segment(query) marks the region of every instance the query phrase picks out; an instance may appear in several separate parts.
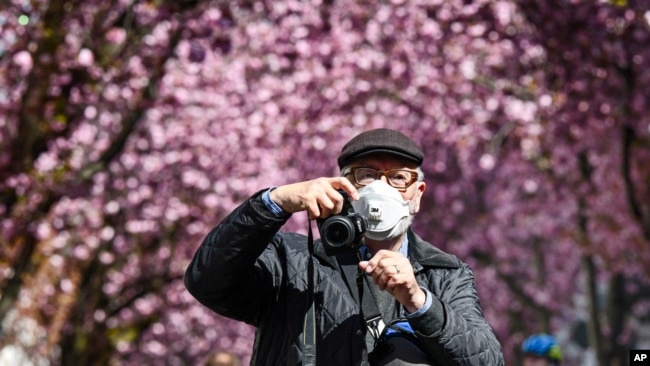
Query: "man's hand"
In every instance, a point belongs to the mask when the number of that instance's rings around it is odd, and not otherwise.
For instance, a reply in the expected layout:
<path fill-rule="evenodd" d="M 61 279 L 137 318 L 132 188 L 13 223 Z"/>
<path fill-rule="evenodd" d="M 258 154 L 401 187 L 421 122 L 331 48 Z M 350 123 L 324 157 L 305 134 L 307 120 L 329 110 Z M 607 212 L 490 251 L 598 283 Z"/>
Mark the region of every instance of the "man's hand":
<path fill-rule="evenodd" d="M 386 290 L 400 302 L 405 307 L 408 312 L 412 313 L 416 311 L 424 305 L 426 299 L 426 295 L 416 281 L 412 266 L 407 258 L 399 252 L 387 250 L 380 250 L 368 261 L 361 261 L 358 266 L 373 277 L 374 282 L 382 290 Z"/>
<path fill-rule="evenodd" d="M 318 178 L 313 180 L 281 186 L 270 192 L 270 198 L 286 212 L 293 213 L 305 210 L 307 211 L 310 219 L 322 218 L 337 214 L 341 212 L 343 205 L 343 197 L 337 190 L 341 189 L 347 193 L 352 199 L 357 200 L 359 197 L 357 190 L 347 178 L 343 177 L 332 177 L 330 178 Z"/>

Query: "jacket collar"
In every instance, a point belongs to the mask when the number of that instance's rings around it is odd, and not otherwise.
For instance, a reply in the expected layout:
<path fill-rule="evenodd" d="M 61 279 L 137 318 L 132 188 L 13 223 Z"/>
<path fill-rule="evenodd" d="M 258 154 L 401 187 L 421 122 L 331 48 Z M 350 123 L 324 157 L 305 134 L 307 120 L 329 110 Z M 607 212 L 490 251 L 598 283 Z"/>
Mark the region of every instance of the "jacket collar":
<path fill-rule="evenodd" d="M 454 256 L 444 252 L 431 244 L 423 240 L 409 228 L 408 234 L 409 244 L 409 258 L 413 267 L 414 273 L 417 275 L 423 272 L 426 268 L 443 268 L 454 269 L 459 268 L 459 260 Z M 319 239 L 315 244 L 314 254 L 318 259 L 321 264 L 327 264 L 341 273 L 350 293 L 359 304 L 360 300 L 357 279 L 359 272 L 358 264 L 359 258 L 358 250 L 352 250 L 333 256 L 327 256 Z"/>
<path fill-rule="evenodd" d="M 418 264 L 424 267 L 441 268 L 450 268 L 452 269 L 459 268 L 459 261 L 456 257 L 441 250 L 420 238 L 419 236 L 409 229 L 407 234 L 409 239 L 409 257 L 413 265 Z"/>
<path fill-rule="evenodd" d="M 409 258 L 413 266 L 416 273 L 425 268 L 447 268 L 452 269 L 459 268 L 459 260 L 454 256 L 439 249 L 422 239 L 409 228 L 408 234 L 409 244 Z M 357 251 L 350 251 L 339 254 L 335 256 L 328 256 L 325 252 L 319 239 L 315 246 L 315 255 L 321 263 L 327 263 L 335 269 L 339 264 L 344 271 L 349 265 L 355 268 L 347 268 L 348 272 L 356 271 L 356 267 L 358 263 L 358 258 Z"/>

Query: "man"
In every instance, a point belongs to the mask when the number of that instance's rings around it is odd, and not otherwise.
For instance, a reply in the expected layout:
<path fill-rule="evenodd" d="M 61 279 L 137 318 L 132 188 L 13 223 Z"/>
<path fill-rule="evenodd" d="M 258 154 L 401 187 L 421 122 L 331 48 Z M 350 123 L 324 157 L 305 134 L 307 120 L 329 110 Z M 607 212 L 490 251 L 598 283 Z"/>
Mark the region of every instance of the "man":
<path fill-rule="evenodd" d="M 376 129 L 359 134 L 344 146 L 338 158 L 342 176 L 321 178 L 262 190 L 243 203 L 209 233 L 195 255 L 186 272 L 185 282 L 188 289 L 199 301 L 221 315 L 247 322 L 257 327 L 257 331 L 251 365 L 288 365 L 311 364 L 314 359 L 317 365 L 499 365 L 504 364 L 501 348 L 490 326 L 483 317 L 471 269 L 454 256 L 442 252 L 416 235 L 410 228 L 411 221 L 420 208 L 420 202 L 426 187 L 421 169 L 424 154 L 416 143 L 400 132 L 388 129 Z M 291 214 L 303 211 L 321 224 L 327 217 L 335 217 L 350 205 L 363 219 L 361 224 L 350 227 L 363 233 L 362 243 L 353 243 L 339 252 L 317 240 L 312 248 L 310 237 L 279 231 Z M 329 234 L 336 238 L 342 233 L 337 231 Z"/>
<path fill-rule="evenodd" d="M 559 366 L 563 358 L 562 351 L 555 338 L 550 335 L 541 333 L 543 334 L 534 334 L 528 337 L 522 344 L 522 350 L 524 354 L 523 359 L 523 366 Z"/>

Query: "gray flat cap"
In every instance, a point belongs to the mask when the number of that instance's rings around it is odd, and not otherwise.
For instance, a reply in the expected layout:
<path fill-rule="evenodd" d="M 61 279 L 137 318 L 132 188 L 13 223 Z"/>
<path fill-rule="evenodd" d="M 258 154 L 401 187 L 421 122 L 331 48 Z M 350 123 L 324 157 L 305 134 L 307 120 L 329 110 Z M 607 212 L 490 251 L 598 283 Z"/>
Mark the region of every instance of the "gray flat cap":
<path fill-rule="evenodd" d="M 422 164 L 423 158 L 423 153 L 420 147 L 411 139 L 402 133 L 395 130 L 382 128 L 366 131 L 360 134 L 351 139 L 343 148 L 337 160 L 339 168 L 343 168 L 351 161 L 359 157 L 374 153 L 382 152 L 396 155 L 416 163 L 418 167 Z"/>

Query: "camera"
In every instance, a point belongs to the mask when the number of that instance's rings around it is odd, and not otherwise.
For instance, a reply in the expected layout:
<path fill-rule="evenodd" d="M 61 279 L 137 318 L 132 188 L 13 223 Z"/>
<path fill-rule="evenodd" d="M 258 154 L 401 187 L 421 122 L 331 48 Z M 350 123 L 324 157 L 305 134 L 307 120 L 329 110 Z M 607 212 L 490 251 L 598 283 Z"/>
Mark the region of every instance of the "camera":
<path fill-rule="evenodd" d="M 344 197 L 344 203 L 341 213 L 322 219 L 317 219 L 317 223 L 321 238 L 326 254 L 330 256 L 335 255 L 339 253 L 358 248 L 363 244 L 363 238 L 367 228 L 367 220 L 359 214 L 355 213 L 348 196 L 343 190 L 337 190 Z"/>

